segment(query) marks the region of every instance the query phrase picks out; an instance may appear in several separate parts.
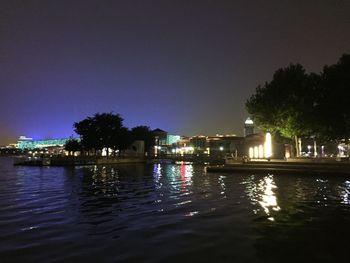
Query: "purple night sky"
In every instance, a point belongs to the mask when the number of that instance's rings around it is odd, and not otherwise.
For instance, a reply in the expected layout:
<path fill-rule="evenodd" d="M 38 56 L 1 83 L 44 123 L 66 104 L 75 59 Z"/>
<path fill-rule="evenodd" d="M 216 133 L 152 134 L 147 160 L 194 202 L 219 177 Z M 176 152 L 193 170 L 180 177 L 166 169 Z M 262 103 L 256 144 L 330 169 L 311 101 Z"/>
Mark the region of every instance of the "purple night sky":
<path fill-rule="evenodd" d="M 188 135 L 201 134 L 232 133 L 243 135 L 243 123 L 247 116 L 244 106 L 245 101 L 254 91 L 257 85 L 269 80 L 276 69 L 292 63 L 301 63 L 309 71 L 320 72 L 323 65 L 336 63 L 342 53 L 350 53 L 350 0 L 272 1 L 211 1 L 199 0 L 153 1 L 149 0 L 101 1 L 68 1 L 0 0 L 0 146 L 15 141 L 20 134 L 36 138 L 63 138 L 73 134 L 73 123 L 97 112 L 109 112 L 120 113 L 125 120 L 124 124 L 128 127 L 147 125 L 153 128 L 160 128 L 174 134 Z"/>

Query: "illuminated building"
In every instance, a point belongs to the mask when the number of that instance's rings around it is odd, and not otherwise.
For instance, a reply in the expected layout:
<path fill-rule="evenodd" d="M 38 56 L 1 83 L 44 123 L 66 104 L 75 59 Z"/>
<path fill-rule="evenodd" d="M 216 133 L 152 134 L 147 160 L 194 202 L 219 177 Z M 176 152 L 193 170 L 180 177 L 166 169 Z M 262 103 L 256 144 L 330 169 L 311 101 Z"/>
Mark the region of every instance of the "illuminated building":
<path fill-rule="evenodd" d="M 244 135 L 245 137 L 250 135 L 254 134 L 254 127 L 255 129 L 254 122 L 249 118 L 251 117 L 248 117 L 245 122 L 244 125 Z"/>
<path fill-rule="evenodd" d="M 234 135 L 220 135 L 218 134 L 214 136 L 205 136 L 201 135 L 189 137 L 183 136 L 178 141 L 176 145 L 175 144 L 170 152 L 178 154 L 185 154 L 206 155 L 219 155 L 221 156 L 229 154 L 230 155 L 237 155 L 242 150 L 244 139 L 243 137 L 238 137 Z"/>
<path fill-rule="evenodd" d="M 30 150 L 43 148 L 54 147 L 63 147 L 69 138 L 59 139 L 36 140 L 31 139 L 33 138 L 24 137 L 26 136 L 21 136 L 18 140 L 16 144 L 16 148 L 24 150 L 25 149 Z"/>
<path fill-rule="evenodd" d="M 155 139 L 154 154 L 155 156 L 162 155 L 170 153 L 172 153 L 172 146 L 177 144 L 178 142 L 181 138 L 181 136 L 177 135 L 173 135 L 169 134 L 165 131 L 158 128 L 154 130 L 153 129 L 152 133 Z"/>

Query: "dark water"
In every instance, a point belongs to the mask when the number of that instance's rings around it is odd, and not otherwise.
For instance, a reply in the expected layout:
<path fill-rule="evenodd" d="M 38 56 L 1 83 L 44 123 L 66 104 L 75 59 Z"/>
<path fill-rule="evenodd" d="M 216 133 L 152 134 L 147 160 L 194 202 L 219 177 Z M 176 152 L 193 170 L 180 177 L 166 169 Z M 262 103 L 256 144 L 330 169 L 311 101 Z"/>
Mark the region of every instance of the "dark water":
<path fill-rule="evenodd" d="M 68 168 L 54 167 L 13 167 L 11 158 L 0 158 L 0 262 L 327 262 L 348 261 L 350 232 L 350 178 L 342 176 L 314 176 L 266 174 L 237 174 L 203 173 L 203 166 L 183 165 L 143 165 L 99 166 Z"/>

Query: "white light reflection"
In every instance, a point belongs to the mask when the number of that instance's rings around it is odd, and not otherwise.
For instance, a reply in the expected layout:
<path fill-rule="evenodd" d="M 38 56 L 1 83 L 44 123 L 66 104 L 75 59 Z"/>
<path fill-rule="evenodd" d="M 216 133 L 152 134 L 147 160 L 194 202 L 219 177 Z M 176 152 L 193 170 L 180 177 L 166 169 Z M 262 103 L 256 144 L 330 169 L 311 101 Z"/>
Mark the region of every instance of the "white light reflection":
<path fill-rule="evenodd" d="M 226 176 L 219 176 L 218 181 L 218 182 L 220 186 L 221 190 L 220 194 L 224 197 L 222 198 L 227 198 L 226 195 L 226 188 L 224 180 L 225 177 L 226 179 Z"/>
<path fill-rule="evenodd" d="M 190 212 L 186 214 L 185 215 L 185 216 L 190 217 L 191 217 L 198 214 L 200 212 L 196 211 L 192 211 L 194 212 Z"/>
<path fill-rule="evenodd" d="M 191 186 L 193 182 L 192 183 L 193 169 L 193 165 L 191 164 L 187 164 L 184 162 L 182 162 L 180 166 L 180 176 L 181 186 L 180 191 L 183 193 L 189 194 L 191 191 L 189 191 L 189 186 Z"/>
<path fill-rule="evenodd" d="M 317 203 L 326 206 L 328 206 L 327 200 L 328 200 L 329 191 L 328 180 L 320 179 L 316 179 L 317 185 Z"/>
<path fill-rule="evenodd" d="M 342 200 L 343 198 L 342 202 L 343 204 L 350 205 L 350 181 L 345 181 L 344 186 L 344 188 L 342 192 Z"/>
<path fill-rule="evenodd" d="M 272 155 L 272 138 L 270 133 L 268 133 L 270 132 L 266 133 L 266 137 L 264 147 L 265 154 L 265 158 L 270 158 Z"/>
<path fill-rule="evenodd" d="M 265 177 L 259 182 L 258 188 L 263 192 L 260 195 L 260 200 L 258 201 L 259 203 L 262 207 L 265 213 L 269 216 L 271 217 L 267 218 L 272 221 L 274 221 L 274 219 L 271 215 L 271 210 L 275 211 L 279 211 L 281 209 L 280 208 L 277 203 L 277 199 L 273 189 L 278 187 L 274 184 L 273 175 L 269 175 Z"/>
<path fill-rule="evenodd" d="M 153 169 L 153 175 L 156 189 L 160 189 L 162 185 L 162 183 L 160 182 L 162 175 L 162 169 L 161 164 L 154 164 Z"/>

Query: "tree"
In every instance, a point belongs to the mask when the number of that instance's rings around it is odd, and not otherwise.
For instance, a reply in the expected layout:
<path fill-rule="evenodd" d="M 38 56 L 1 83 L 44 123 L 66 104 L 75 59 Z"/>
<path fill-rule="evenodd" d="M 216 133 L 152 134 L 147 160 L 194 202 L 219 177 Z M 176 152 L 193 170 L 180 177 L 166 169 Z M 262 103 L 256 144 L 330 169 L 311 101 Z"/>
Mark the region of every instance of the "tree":
<path fill-rule="evenodd" d="M 319 77 L 315 74 L 306 74 L 304 68 L 299 64 L 294 65 L 292 64 L 285 68 L 279 69 L 274 73 L 272 82 L 267 82 L 262 86 L 258 86 L 255 94 L 248 99 L 245 107 L 259 127 L 266 131 L 279 134 L 286 138 L 295 139 L 296 147 L 298 152 L 298 137 L 303 136 L 309 136 L 313 134 L 315 106 L 317 105 L 317 99 L 314 95 L 318 87 Z"/>
<path fill-rule="evenodd" d="M 128 129 L 123 126 L 123 118 L 119 114 L 105 113 L 97 113 L 92 117 L 88 117 L 80 122 L 74 123 L 75 132 L 81 136 L 81 142 L 84 149 L 89 150 L 98 150 L 100 151 L 105 148 L 109 149 L 110 148 L 116 150 L 123 150 L 130 145 L 130 142 L 128 133 Z M 108 156 L 108 150 L 107 153 Z"/>
<path fill-rule="evenodd" d="M 96 130 L 96 134 L 99 140 L 99 144 L 102 148 L 101 149 L 105 148 L 109 149 L 110 148 L 114 149 L 119 148 L 118 146 L 123 139 L 120 135 L 121 131 L 124 127 L 123 126 L 123 118 L 119 114 L 105 113 L 100 114 L 98 113 L 94 115 L 94 117 Z M 107 157 L 109 152 L 107 151 Z"/>
<path fill-rule="evenodd" d="M 323 72 L 321 76 L 319 102 L 317 106 L 318 116 L 321 116 L 318 132 L 325 138 L 329 140 L 337 140 L 348 139 L 350 134 L 350 109 L 349 105 L 350 95 L 350 54 L 344 54 L 335 65 L 327 66 L 323 67 Z"/>
<path fill-rule="evenodd" d="M 154 134 L 153 134 L 151 129 L 147 126 L 138 126 L 133 128 L 132 127 L 131 134 L 133 141 L 137 140 L 141 140 L 145 142 L 144 143 L 145 151 L 148 152 L 151 148 L 151 147 L 155 145 L 155 139 Z"/>
<path fill-rule="evenodd" d="M 80 142 L 76 139 L 70 138 L 71 139 L 67 140 L 64 146 L 66 151 L 70 152 L 69 153 L 69 155 L 74 155 L 77 151 L 81 150 L 81 146 Z"/>
<path fill-rule="evenodd" d="M 123 127 L 115 134 L 113 147 L 114 147 L 119 150 L 119 155 L 121 155 L 122 151 L 126 150 L 132 143 L 133 141 L 131 133 L 129 129 L 125 127 Z"/>
<path fill-rule="evenodd" d="M 74 123 L 75 132 L 79 135 L 80 135 L 82 151 L 86 151 L 88 154 L 90 150 L 95 150 L 95 153 L 97 148 L 99 148 L 96 133 L 96 129 L 94 121 L 92 117 L 87 117 L 87 118 L 79 122 Z"/>

